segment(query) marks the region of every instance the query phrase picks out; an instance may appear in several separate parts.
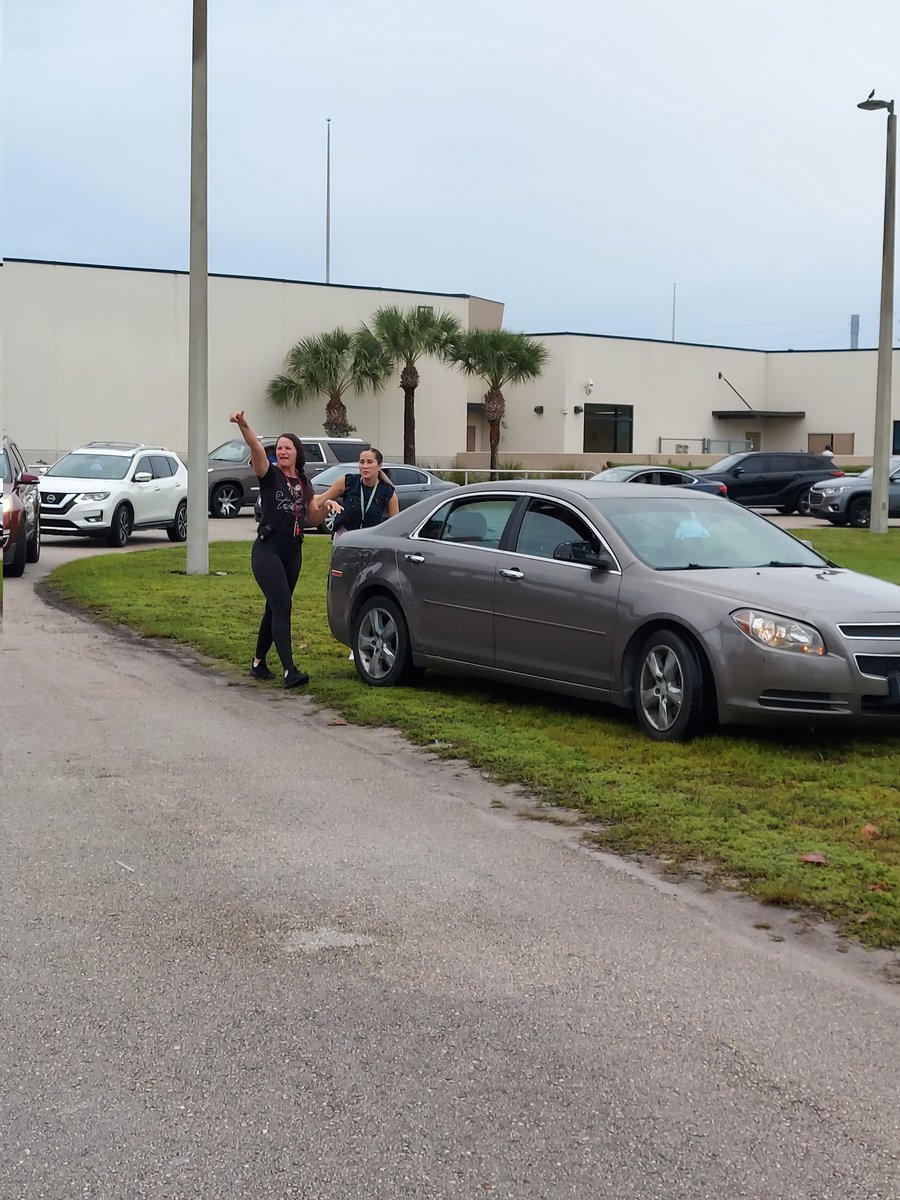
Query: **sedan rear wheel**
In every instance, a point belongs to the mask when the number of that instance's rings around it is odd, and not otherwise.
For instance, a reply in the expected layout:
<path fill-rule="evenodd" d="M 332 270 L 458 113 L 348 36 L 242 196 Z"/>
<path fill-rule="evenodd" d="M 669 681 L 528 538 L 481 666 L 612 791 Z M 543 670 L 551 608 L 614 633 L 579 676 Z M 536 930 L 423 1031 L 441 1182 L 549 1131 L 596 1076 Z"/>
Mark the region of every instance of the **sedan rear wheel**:
<path fill-rule="evenodd" d="M 363 681 L 373 686 L 394 686 L 408 679 L 413 672 L 408 632 L 405 619 L 399 607 L 390 597 L 374 596 L 364 602 L 355 618 L 351 638 L 356 669 Z"/>
<path fill-rule="evenodd" d="M 696 648 L 675 630 L 663 629 L 654 633 L 644 642 L 638 658 L 634 679 L 635 708 L 638 721 L 645 733 L 655 740 L 666 741 L 688 740 L 700 732 L 706 723 L 703 671 Z"/>
<path fill-rule="evenodd" d="M 242 505 L 243 495 L 239 487 L 233 483 L 224 482 L 217 485 L 211 493 L 209 505 L 210 512 L 213 517 L 225 519 L 238 516 Z"/>
<path fill-rule="evenodd" d="M 866 528 L 870 525 L 871 503 L 871 499 L 867 496 L 861 496 L 851 502 L 847 509 L 847 517 L 850 525 L 857 528 Z"/>

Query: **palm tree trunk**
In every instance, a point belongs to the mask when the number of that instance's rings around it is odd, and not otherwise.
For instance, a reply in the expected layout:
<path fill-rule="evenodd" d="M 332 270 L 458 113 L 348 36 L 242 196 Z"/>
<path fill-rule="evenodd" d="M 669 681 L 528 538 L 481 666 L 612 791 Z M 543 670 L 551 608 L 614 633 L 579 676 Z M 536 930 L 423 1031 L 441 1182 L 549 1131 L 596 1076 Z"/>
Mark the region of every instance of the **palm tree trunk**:
<path fill-rule="evenodd" d="M 323 428 L 329 437 L 344 437 L 349 436 L 353 429 L 348 420 L 347 410 L 342 400 L 340 393 L 330 395 L 326 407 Z"/>
<path fill-rule="evenodd" d="M 420 378 L 414 363 L 406 363 L 401 373 L 401 386 L 404 396 L 403 455 L 403 462 L 416 465 L 416 433 L 415 410 L 415 397 Z"/>
<path fill-rule="evenodd" d="M 485 395 L 483 400 L 485 415 L 489 425 L 490 457 L 490 469 L 493 476 L 497 469 L 498 461 L 498 451 L 501 433 L 501 424 L 505 409 L 505 402 L 502 392 L 497 388 L 491 388 Z"/>

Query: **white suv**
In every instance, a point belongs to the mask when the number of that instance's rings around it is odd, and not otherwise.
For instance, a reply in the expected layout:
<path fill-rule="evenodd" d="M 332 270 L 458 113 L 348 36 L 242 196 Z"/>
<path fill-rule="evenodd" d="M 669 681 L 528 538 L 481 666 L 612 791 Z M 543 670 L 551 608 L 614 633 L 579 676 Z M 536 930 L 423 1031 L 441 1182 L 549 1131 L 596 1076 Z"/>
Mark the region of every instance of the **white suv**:
<path fill-rule="evenodd" d="M 40 477 L 41 515 L 41 533 L 47 535 L 79 535 L 104 538 L 109 546 L 123 547 L 134 529 L 165 528 L 170 540 L 183 543 L 187 535 L 187 469 L 176 454 L 161 447 L 134 443 L 92 442 L 69 452 Z"/>

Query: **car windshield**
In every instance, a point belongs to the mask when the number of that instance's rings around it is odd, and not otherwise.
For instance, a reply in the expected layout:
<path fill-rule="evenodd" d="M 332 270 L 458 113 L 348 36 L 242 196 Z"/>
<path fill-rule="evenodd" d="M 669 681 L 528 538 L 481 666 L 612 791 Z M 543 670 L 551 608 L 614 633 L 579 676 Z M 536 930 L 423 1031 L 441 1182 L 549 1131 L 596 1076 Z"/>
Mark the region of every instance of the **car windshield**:
<path fill-rule="evenodd" d="M 314 481 L 316 488 L 323 487 L 327 487 L 343 476 L 353 473 L 358 473 L 358 463 L 344 464 L 332 465 L 316 475 Z"/>
<path fill-rule="evenodd" d="M 713 500 L 709 505 L 699 505 L 696 499 L 676 497 L 666 500 L 642 496 L 637 498 L 598 499 L 597 507 L 636 555 L 649 565 L 659 570 L 756 568 L 760 567 L 799 566 L 820 568 L 828 563 L 826 559 L 773 524 L 735 505 L 729 505 Z"/>
<path fill-rule="evenodd" d="M 209 457 L 212 460 L 234 463 L 242 462 L 249 456 L 249 450 L 244 440 L 232 440 L 221 445 L 210 452 Z"/>
<path fill-rule="evenodd" d="M 131 466 L 132 460 L 130 456 L 106 454 L 95 454 L 84 452 L 74 452 L 65 456 L 47 470 L 46 476 L 50 476 L 85 479 L 95 479 L 112 480 L 123 479 Z"/>
<path fill-rule="evenodd" d="M 617 482 L 628 481 L 637 469 L 634 467 L 617 467 L 606 469 L 593 476 L 592 480 L 607 482 Z"/>
<path fill-rule="evenodd" d="M 742 461 L 746 455 L 742 453 L 730 455 L 703 469 L 712 472 L 720 472 L 727 471 Z"/>

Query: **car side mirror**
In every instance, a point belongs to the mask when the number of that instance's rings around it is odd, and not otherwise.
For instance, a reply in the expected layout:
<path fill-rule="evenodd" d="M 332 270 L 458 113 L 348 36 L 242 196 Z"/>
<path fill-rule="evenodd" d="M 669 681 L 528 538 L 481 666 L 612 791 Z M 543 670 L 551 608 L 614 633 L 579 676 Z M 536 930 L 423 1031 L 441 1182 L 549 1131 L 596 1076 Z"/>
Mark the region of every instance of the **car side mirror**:
<path fill-rule="evenodd" d="M 40 476 L 32 473 L 24 472 L 19 475 L 17 481 L 17 485 L 37 485 L 40 481 Z"/>
<path fill-rule="evenodd" d="M 611 558 L 603 552 L 598 552 L 590 541 L 573 541 L 561 543 L 556 548 L 552 557 L 557 560 L 577 563 L 601 570 L 609 570 L 613 565 Z"/>
<path fill-rule="evenodd" d="M 733 476 L 737 477 L 745 473 L 745 468 L 739 466 L 734 468 L 732 472 Z"/>
<path fill-rule="evenodd" d="M 137 483 L 146 483 L 151 481 L 153 477 L 151 472 L 141 471 L 134 474 L 133 481 Z"/>

